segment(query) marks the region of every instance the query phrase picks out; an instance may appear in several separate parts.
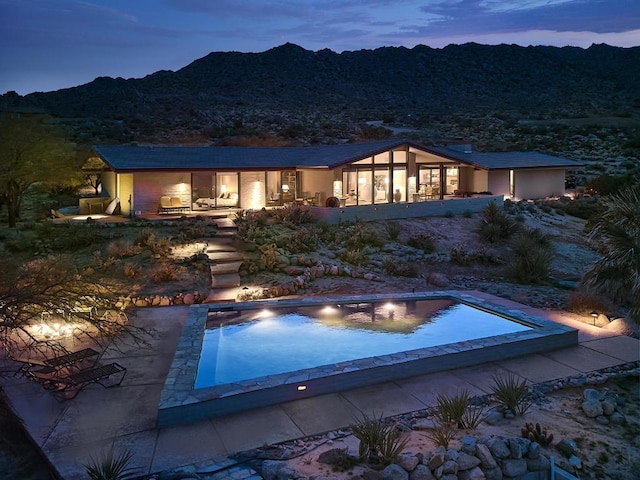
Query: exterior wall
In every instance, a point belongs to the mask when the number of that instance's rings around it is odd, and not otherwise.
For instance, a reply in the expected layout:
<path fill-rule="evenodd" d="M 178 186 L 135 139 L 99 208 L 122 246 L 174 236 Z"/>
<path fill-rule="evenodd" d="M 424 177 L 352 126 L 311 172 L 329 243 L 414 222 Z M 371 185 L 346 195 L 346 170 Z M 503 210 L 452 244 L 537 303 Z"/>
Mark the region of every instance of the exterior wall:
<path fill-rule="evenodd" d="M 489 172 L 485 170 L 471 170 L 472 172 L 471 178 L 470 187 L 467 191 L 476 192 L 485 192 L 489 191 L 495 193 L 488 187 L 489 183 Z M 469 168 L 464 170 L 470 170 Z"/>
<path fill-rule="evenodd" d="M 488 172 L 488 191 L 495 195 L 502 195 L 510 199 L 510 193 L 509 170 L 498 170 Z"/>
<path fill-rule="evenodd" d="M 135 211 L 140 209 L 136 208 L 134 204 L 135 200 L 134 191 L 134 174 L 118 174 L 118 186 L 116 192 L 120 199 L 121 213 L 126 216 L 131 216 Z"/>
<path fill-rule="evenodd" d="M 301 181 L 302 187 L 301 191 L 309 192 L 309 195 L 314 196 L 316 192 L 321 192 L 321 205 L 323 205 L 326 198 L 332 195 L 333 187 L 333 180 L 334 176 L 333 172 L 326 170 L 301 170 Z"/>
<path fill-rule="evenodd" d="M 382 220 L 386 220 L 406 218 L 452 215 L 461 215 L 469 212 L 473 213 L 482 211 L 492 200 L 502 204 L 505 198 L 501 195 L 493 195 L 470 198 L 423 202 L 408 203 L 406 202 L 387 204 L 360 206 L 354 206 L 342 208 L 310 207 L 312 211 L 320 220 L 332 224 L 343 222 Z"/>
<path fill-rule="evenodd" d="M 165 173 L 147 172 L 133 174 L 133 194 L 134 202 L 133 209 L 142 213 L 154 213 L 158 211 L 159 200 L 161 196 L 175 196 L 179 197 L 184 205 L 191 205 L 190 190 L 190 176 L 188 172 Z M 128 197 L 121 200 L 128 209 Z"/>
<path fill-rule="evenodd" d="M 266 206 L 266 177 L 265 172 L 240 172 L 239 207 L 246 209 L 259 209 Z"/>
<path fill-rule="evenodd" d="M 553 169 L 537 170 L 517 170 L 514 172 L 515 180 L 515 198 L 519 200 L 534 199 L 564 195 L 565 191 L 565 169 Z"/>
<path fill-rule="evenodd" d="M 116 176 L 115 172 L 107 171 L 101 173 L 101 177 L 102 185 L 101 189 L 102 196 L 106 197 L 113 198 L 118 195 L 117 193 Z"/>

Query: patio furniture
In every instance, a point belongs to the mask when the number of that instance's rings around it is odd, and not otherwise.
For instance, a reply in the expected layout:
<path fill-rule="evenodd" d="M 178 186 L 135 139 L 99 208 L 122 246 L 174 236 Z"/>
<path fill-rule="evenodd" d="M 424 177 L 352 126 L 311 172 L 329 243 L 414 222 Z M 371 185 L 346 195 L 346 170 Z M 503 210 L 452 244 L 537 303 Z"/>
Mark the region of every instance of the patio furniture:
<path fill-rule="evenodd" d="M 188 213 L 189 207 L 183 204 L 180 197 L 172 196 L 161 196 L 160 199 L 159 213 L 187 212 Z"/>
<path fill-rule="evenodd" d="M 85 364 L 88 362 L 96 363 L 99 352 L 91 348 L 84 348 L 84 349 L 55 357 L 41 360 L 28 358 L 10 357 L 15 361 L 23 365 L 16 371 L 15 375 L 20 373 L 24 375 L 37 372 L 44 374 L 54 374 L 60 369 Z"/>
<path fill-rule="evenodd" d="M 97 366 L 63 376 L 54 376 L 41 374 L 37 371 L 29 371 L 28 375 L 43 385 L 45 389 L 54 391 L 57 400 L 62 401 L 74 398 L 83 389 L 87 386 L 96 383 L 105 388 L 112 388 L 120 385 L 126 375 L 127 369 L 118 363 L 114 362 L 109 364 Z M 107 383 L 112 376 L 117 378 Z"/>

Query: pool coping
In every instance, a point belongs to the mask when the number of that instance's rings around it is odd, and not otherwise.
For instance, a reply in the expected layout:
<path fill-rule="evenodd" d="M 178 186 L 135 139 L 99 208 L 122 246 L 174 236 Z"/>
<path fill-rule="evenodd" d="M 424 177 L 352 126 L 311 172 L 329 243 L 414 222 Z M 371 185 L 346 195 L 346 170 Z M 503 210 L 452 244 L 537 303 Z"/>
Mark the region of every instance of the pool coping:
<path fill-rule="evenodd" d="M 255 408 L 381 383 L 392 380 L 421 375 L 571 346 L 578 344 L 578 330 L 541 317 L 528 314 L 517 308 L 508 308 L 461 291 L 434 291 L 414 293 L 295 298 L 246 302 L 193 305 L 190 309 L 160 398 L 157 420 L 158 427 L 187 423 Z M 528 330 L 374 357 L 296 371 L 206 388 L 194 389 L 200 354 L 209 312 L 220 311 L 320 305 L 340 303 L 377 302 L 388 300 L 406 301 L 411 300 L 433 300 L 448 299 L 492 312 L 532 327 Z"/>

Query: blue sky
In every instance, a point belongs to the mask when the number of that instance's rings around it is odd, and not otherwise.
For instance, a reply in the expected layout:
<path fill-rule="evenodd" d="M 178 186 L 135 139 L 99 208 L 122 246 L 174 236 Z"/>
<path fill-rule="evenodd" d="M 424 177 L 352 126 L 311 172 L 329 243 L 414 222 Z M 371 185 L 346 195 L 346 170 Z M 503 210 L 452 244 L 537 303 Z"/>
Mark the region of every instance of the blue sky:
<path fill-rule="evenodd" d="M 462 43 L 576 46 L 586 48 L 595 42 L 625 47 L 640 46 L 640 0 L 321 0 L 270 0 L 0 0 L 0 93 L 13 90 L 23 95 L 35 91 L 50 91 L 87 83 L 99 76 L 138 78 L 159 70 L 176 70 L 213 51 L 261 52 L 288 42 L 316 51 L 325 48 L 338 52 L 392 46 L 412 47 L 421 44 L 436 48 Z"/>

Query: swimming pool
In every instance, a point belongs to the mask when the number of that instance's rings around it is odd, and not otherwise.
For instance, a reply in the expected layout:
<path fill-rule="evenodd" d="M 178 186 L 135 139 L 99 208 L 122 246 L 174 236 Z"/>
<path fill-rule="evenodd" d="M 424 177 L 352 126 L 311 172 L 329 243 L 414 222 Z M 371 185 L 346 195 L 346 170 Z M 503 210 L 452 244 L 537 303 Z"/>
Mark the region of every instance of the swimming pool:
<path fill-rule="evenodd" d="M 578 338 L 576 330 L 526 313 L 522 310 L 505 308 L 463 292 L 448 291 L 388 295 L 287 299 L 252 302 L 192 305 L 160 398 L 157 421 L 158 427 L 189 422 L 254 408 L 415 376 L 575 345 Z M 336 326 L 344 340 L 341 348 L 328 348 L 338 343 L 331 332 Z M 266 361 L 266 350 L 288 352 L 284 355 Z M 321 329 L 328 329 L 324 339 L 319 341 Z M 285 362 L 290 357 L 301 357 L 291 364 Z M 380 333 L 385 340 L 379 342 L 373 338 Z M 249 337 L 242 337 L 249 330 L 254 330 Z M 459 315 L 464 320 L 450 320 Z M 313 317 L 318 324 L 309 323 Z M 315 353 L 306 358 L 312 349 Z"/>
<path fill-rule="evenodd" d="M 369 302 L 327 304 L 316 306 L 250 310 L 242 312 L 212 312 L 205 332 L 195 384 L 196 389 L 209 387 L 366 358 L 393 354 L 441 345 L 527 330 L 531 327 L 481 309 L 447 299 L 432 299 L 404 302 Z"/>

